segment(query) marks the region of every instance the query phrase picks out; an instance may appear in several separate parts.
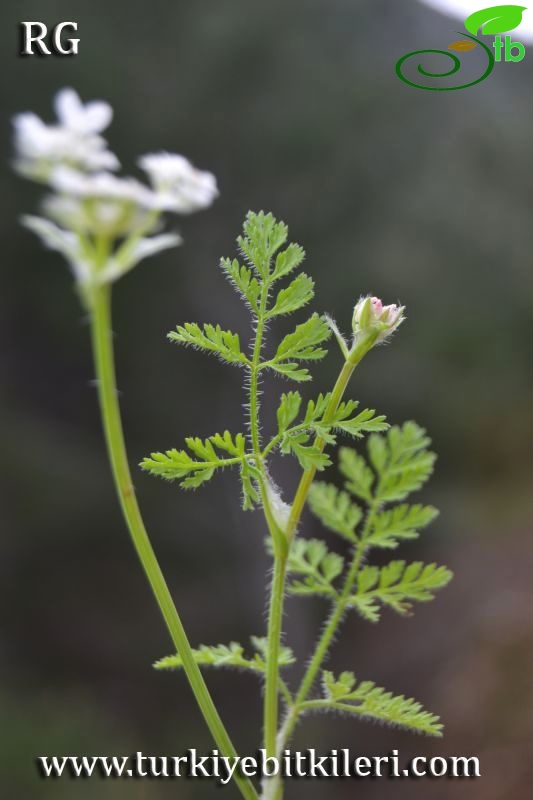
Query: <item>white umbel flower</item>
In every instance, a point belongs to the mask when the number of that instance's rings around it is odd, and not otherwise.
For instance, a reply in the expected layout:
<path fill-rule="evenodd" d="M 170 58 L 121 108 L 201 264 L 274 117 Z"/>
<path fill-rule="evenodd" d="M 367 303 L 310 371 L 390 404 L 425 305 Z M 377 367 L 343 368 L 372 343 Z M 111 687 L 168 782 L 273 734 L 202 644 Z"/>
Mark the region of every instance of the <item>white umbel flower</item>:
<path fill-rule="evenodd" d="M 149 208 L 155 208 L 157 202 L 155 193 L 134 178 L 126 177 L 118 177 L 108 172 L 100 172 L 87 174 L 66 166 L 59 166 L 54 169 L 50 176 L 50 185 L 58 192 L 77 197 L 110 199 L 128 201 Z"/>
<path fill-rule="evenodd" d="M 88 234 L 104 235 L 114 237 L 122 237 L 142 229 L 146 232 L 157 226 L 157 220 L 153 219 L 152 212 L 121 200 L 101 198 L 97 197 L 88 199 L 60 194 L 52 194 L 44 198 L 42 209 L 46 216 L 58 223 L 64 228 Z"/>
<path fill-rule="evenodd" d="M 65 128 L 81 135 L 88 135 L 99 134 L 108 127 L 112 120 L 113 114 L 111 106 L 103 101 L 92 101 L 84 105 L 75 91 L 70 88 L 64 88 L 58 92 L 54 100 L 54 107 L 60 124 Z"/>
<path fill-rule="evenodd" d="M 29 111 L 14 117 L 16 159 L 15 168 L 27 177 L 50 184 L 52 191 L 42 202 L 42 217 L 26 216 L 23 223 L 38 235 L 45 245 L 62 253 L 71 266 L 83 301 L 91 309 L 98 287 L 114 282 L 142 260 L 158 252 L 182 244 L 179 234 L 163 231 L 163 212 L 189 213 L 209 206 L 218 194 L 214 175 L 196 169 L 182 156 L 163 153 L 144 156 L 139 162 L 150 178 L 150 186 L 130 177 L 120 177 L 110 173 L 120 165 L 101 134 L 112 121 L 112 108 L 101 100 L 84 104 L 73 89 L 62 89 L 54 98 L 54 107 L 59 121 L 51 126 Z"/>
<path fill-rule="evenodd" d="M 107 127 L 112 117 L 112 111 L 108 104 L 98 101 L 83 105 L 75 92 L 70 89 L 64 89 L 56 95 L 55 106 L 59 119 L 59 124 L 49 125 L 45 123 L 35 114 L 28 112 L 17 115 L 14 119 L 16 159 L 15 166 L 20 173 L 29 178 L 43 182 L 47 181 L 53 169 L 59 165 L 67 165 L 83 171 L 114 170 L 120 166 L 118 159 L 108 148 L 107 142 L 99 133 Z"/>
<path fill-rule="evenodd" d="M 143 155 L 138 162 L 142 169 L 147 173 L 153 188 L 157 195 L 157 201 L 160 209 L 182 214 L 187 214 L 210 206 L 218 195 L 218 190 L 215 176 L 211 172 L 198 170 L 183 156 L 165 152 Z"/>
<path fill-rule="evenodd" d="M 123 178 L 104 172 L 87 174 L 64 166 L 58 166 L 52 171 L 49 181 L 58 194 L 45 199 L 44 210 L 53 218 L 70 228 L 101 234 L 121 236 L 140 228 L 147 230 L 155 225 L 159 214 L 157 194 L 134 178 Z"/>

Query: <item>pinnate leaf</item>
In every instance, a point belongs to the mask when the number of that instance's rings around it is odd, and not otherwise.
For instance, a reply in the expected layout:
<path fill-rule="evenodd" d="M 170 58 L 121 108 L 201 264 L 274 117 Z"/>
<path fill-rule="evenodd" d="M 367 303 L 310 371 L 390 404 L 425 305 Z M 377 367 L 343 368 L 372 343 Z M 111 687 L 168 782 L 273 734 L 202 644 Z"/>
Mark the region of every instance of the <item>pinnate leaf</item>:
<path fill-rule="evenodd" d="M 297 595 L 314 595 L 335 597 L 337 592 L 333 585 L 335 580 L 341 575 L 344 565 L 344 561 L 342 557 L 328 549 L 323 541 L 315 539 L 308 540 L 304 539 L 297 539 L 293 541 L 289 555 L 288 566 L 289 574 L 302 576 L 302 580 L 294 581 L 289 588 L 289 593 Z"/>
<path fill-rule="evenodd" d="M 267 644 L 266 639 L 253 636 L 251 640 L 256 652 L 251 656 L 246 656 L 243 645 L 233 641 L 228 645 L 215 645 L 209 646 L 203 645 L 192 651 L 195 662 L 200 666 L 243 669 L 262 674 L 266 669 L 266 654 Z M 155 669 L 162 670 L 174 670 L 183 668 L 183 659 L 177 654 L 162 658 L 154 664 Z M 279 666 L 284 667 L 291 665 L 295 661 L 292 651 L 287 646 L 280 649 Z"/>
<path fill-rule="evenodd" d="M 256 271 L 259 276 L 264 280 L 268 279 L 270 272 L 271 261 L 275 253 L 286 242 L 288 230 L 286 224 L 279 221 L 270 213 L 261 212 L 257 213 L 250 211 L 247 215 L 243 228 L 244 234 L 237 241 L 241 251 L 250 264 Z"/>
<path fill-rule="evenodd" d="M 278 430 L 279 434 L 283 434 L 296 418 L 300 409 L 302 399 L 300 393 L 292 390 L 292 392 L 284 393 L 281 397 L 280 404 L 277 411 Z"/>
<path fill-rule="evenodd" d="M 293 332 L 285 336 L 279 345 L 274 360 L 278 362 L 290 360 L 318 360 L 324 357 L 328 351 L 318 347 L 330 337 L 331 331 L 324 318 L 315 312 L 307 321 L 298 325 Z"/>
<path fill-rule="evenodd" d="M 216 470 L 240 462 L 245 458 L 246 441 L 244 435 L 239 433 L 234 438 L 227 430 L 222 434 L 216 434 L 204 440 L 197 437 L 189 437 L 185 439 L 187 450 L 170 449 L 164 452 L 155 452 L 141 462 L 141 467 L 153 475 L 169 480 L 179 480 L 182 487 L 188 489 L 197 487 L 211 478 Z M 222 457 L 217 450 L 227 454 L 230 458 Z"/>
<path fill-rule="evenodd" d="M 307 470 L 311 468 L 321 471 L 332 464 L 328 455 L 315 443 L 309 444 L 311 437 L 306 431 L 299 431 L 283 437 L 280 447 L 281 453 L 294 455 L 298 460 L 303 470 Z"/>
<path fill-rule="evenodd" d="M 344 447 L 340 449 L 339 456 L 339 468 L 343 475 L 347 478 L 346 487 L 351 492 L 359 498 L 368 502 L 372 501 L 372 488 L 375 478 L 374 474 L 367 464 L 364 458 L 353 449 Z"/>
<path fill-rule="evenodd" d="M 314 295 L 314 281 L 304 273 L 300 273 L 286 288 L 280 290 L 276 298 L 274 305 L 268 313 L 267 318 L 276 316 L 289 314 L 301 308 L 311 301 Z"/>
<path fill-rule="evenodd" d="M 353 503 L 348 493 L 340 491 L 333 485 L 322 482 L 315 482 L 311 486 L 309 494 L 309 502 L 311 510 L 322 522 L 327 528 L 353 543 L 357 542 L 356 529 L 363 516 L 361 508 Z"/>
<path fill-rule="evenodd" d="M 261 286 L 257 278 L 253 276 L 251 269 L 243 265 L 240 265 L 237 259 L 232 259 L 226 258 L 221 260 L 221 266 L 242 296 L 247 302 L 253 312 L 257 314 L 259 309 L 258 302 L 261 291 Z"/>
<path fill-rule="evenodd" d="M 305 257 L 305 252 L 301 246 L 295 243 L 290 243 L 288 247 L 277 254 L 273 271 L 271 277 L 273 281 L 277 280 L 289 274 L 301 264 Z"/>
<path fill-rule="evenodd" d="M 371 435 L 368 442 L 369 459 L 379 478 L 376 491 L 376 498 L 381 502 L 388 502 L 405 499 L 408 494 L 420 488 L 425 483 L 432 473 L 436 455 L 427 449 L 430 443 L 425 430 L 413 422 L 407 422 L 401 427 L 393 426 L 386 436 Z"/>
<path fill-rule="evenodd" d="M 437 590 L 447 585 L 453 574 L 446 568 L 433 563 L 425 565 L 421 561 L 408 564 L 403 560 L 389 562 L 385 567 L 364 566 L 357 576 L 357 592 L 349 599 L 349 605 L 357 610 L 367 621 L 376 622 L 380 619 L 381 609 L 385 606 L 403 615 L 410 614 L 413 602 L 424 602 L 432 600 Z"/>
<path fill-rule="evenodd" d="M 420 530 L 430 524 L 438 515 L 438 510 L 432 506 L 402 504 L 380 512 L 373 517 L 373 522 L 369 536 L 365 540 L 368 545 L 388 549 L 395 549 L 401 541 L 417 538 Z"/>
<path fill-rule="evenodd" d="M 168 335 L 169 341 L 185 344 L 216 355 L 222 360 L 229 363 L 245 365 L 250 363 L 247 357 L 241 350 L 239 336 L 233 332 L 223 330 L 219 325 L 205 324 L 201 327 L 196 323 L 186 323 L 182 325 L 178 325 L 175 331 L 171 331 Z"/>
<path fill-rule="evenodd" d="M 344 672 L 337 679 L 330 671 L 323 672 L 323 686 L 325 701 L 321 708 L 353 714 L 365 718 L 403 727 L 413 731 L 433 736 L 442 736 L 442 727 L 439 717 L 425 710 L 422 705 L 413 699 L 395 695 L 369 681 L 358 683 L 353 672 Z"/>

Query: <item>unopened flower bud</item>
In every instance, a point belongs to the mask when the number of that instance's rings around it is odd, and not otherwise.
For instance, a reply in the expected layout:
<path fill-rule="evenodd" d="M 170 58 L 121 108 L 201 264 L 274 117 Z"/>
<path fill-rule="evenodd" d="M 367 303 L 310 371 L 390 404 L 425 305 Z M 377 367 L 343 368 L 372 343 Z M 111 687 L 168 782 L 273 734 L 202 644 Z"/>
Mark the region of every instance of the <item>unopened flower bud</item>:
<path fill-rule="evenodd" d="M 379 298 L 367 296 L 360 298 L 354 309 L 352 324 L 354 336 L 358 338 L 361 334 L 370 333 L 377 333 L 376 343 L 384 342 L 401 323 L 404 319 L 404 307 L 393 304 L 385 306 Z"/>

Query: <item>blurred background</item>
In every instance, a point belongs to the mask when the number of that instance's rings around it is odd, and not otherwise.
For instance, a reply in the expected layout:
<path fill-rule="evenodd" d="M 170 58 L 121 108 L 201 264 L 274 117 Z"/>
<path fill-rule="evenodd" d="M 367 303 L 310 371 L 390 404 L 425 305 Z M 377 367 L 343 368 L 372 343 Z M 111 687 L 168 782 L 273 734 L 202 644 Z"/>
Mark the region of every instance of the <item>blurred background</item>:
<path fill-rule="evenodd" d="M 269 209 L 289 223 L 291 238 L 307 248 L 306 270 L 317 280 L 316 309 L 331 312 L 346 331 L 356 297 L 369 292 L 406 304 L 409 318 L 391 344 L 372 353 L 357 372 L 350 394 L 399 423 L 412 417 L 429 430 L 440 460 L 422 499 L 441 507 L 441 516 L 422 540 L 403 548 L 402 557 L 435 560 L 453 567 L 456 579 L 436 600 L 406 620 L 387 613 L 379 627 L 349 618 L 329 664 L 417 698 L 444 718 L 445 739 L 435 741 L 353 720 L 319 717 L 300 729 L 294 746 L 347 747 L 360 754 L 443 755 L 477 755 L 481 760 L 481 780 L 299 782 L 289 787 L 287 796 L 423 799 L 522 800 L 531 797 L 533 723 L 532 372 L 533 50 L 520 64 L 499 64 L 488 81 L 462 92 L 421 92 L 401 84 L 393 70 L 400 55 L 423 47 L 446 47 L 460 23 L 412 0 L 272 0 L 262 3 L 235 0 L 74 2 L 5 2 L 0 9 L 2 240 L 0 319 L 1 416 L 0 541 L 0 785 L 8 798 L 201 799 L 221 793 L 207 781 L 42 781 L 33 760 L 41 754 L 178 754 L 190 747 L 210 751 L 211 742 L 182 675 L 154 673 L 151 663 L 172 649 L 135 558 L 113 494 L 96 405 L 87 326 L 65 264 L 17 224 L 20 213 L 35 211 L 41 191 L 10 172 L 10 116 L 28 108 L 51 120 L 51 98 L 58 88 L 71 84 L 85 100 L 105 97 L 116 110 L 108 140 L 129 173 L 138 154 L 161 149 L 181 152 L 218 177 L 222 195 L 210 211 L 178 221 L 185 245 L 142 264 L 115 292 L 116 354 L 131 464 L 152 450 L 180 445 L 184 436 L 242 427 L 241 372 L 167 343 L 164 334 L 182 320 L 214 321 L 248 336 L 250 321 L 217 266 L 220 256 L 231 255 L 246 210 Z M 150 531 L 193 644 L 240 641 L 264 631 L 267 561 L 261 515 L 241 513 L 235 475 L 222 476 L 194 495 L 136 472 L 136 486 Z M 211 672 L 207 679 L 239 749 L 250 754 L 259 746 L 260 689 L 251 676 Z M 23 20 L 78 21 L 81 41 L 77 58 L 19 58 L 17 25 Z M 322 623 L 325 607 L 319 602 L 295 599 L 288 604 L 287 640 L 304 659 Z M 329 389 L 340 365 L 333 347 L 308 395 Z M 265 427 L 272 423 L 278 396 L 288 385 L 274 379 L 264 388 Z M 299 475 L 293 462 L 279 461 L 275 477 L 289 495 Z M 319 535 L 318 523 L 306 517 L 305 534 Z"/>

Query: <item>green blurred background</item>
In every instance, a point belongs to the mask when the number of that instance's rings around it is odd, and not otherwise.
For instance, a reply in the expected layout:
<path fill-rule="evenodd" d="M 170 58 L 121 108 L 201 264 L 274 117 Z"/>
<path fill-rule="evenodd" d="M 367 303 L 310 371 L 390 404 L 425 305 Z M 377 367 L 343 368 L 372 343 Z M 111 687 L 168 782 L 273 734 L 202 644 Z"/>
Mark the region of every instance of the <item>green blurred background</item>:
<path fill-rule="evenodd" d="M 306 269 L 317 281 L 316 309 L 330 311 L 345 330 L 357 295 L 370 292 L 407 305 L 409 319 L 391 344 L 373 353 L 358 371 L 351 393 L 397 422 L 411 417 L 428 428 L 440 457 L 436 473 L 423 496 L 443 511 L 425 539 L 403 549 L 404 557 L 434 559 L 453 566 L 457 579 L 437 600 L 406 620 L 388 614 L 378 628 L 351 618 L 330 663 L 420 699 L 446 722 L 446 737 L 438 742 L 350 720 L 320 717 L 299 730 L 298 746 L 350 747 L 354 753 L 448 754 L 479 755 L 483 773 L 481 780 L 297 782 L 287 797 L 332 798 L 519 800 L 531 798 L 533 722 L 532 376 L 533 124 L 531 52 L 521 64 L 499 65 L 488 81 L 464 92 L 419 92 L 400 83 L 393 70 L 397 59 L 409 50 L 446 44 L 458 24 L 411 0 L 216 1 L 10 2 L 0 8 L 2 127 L 2 290 L 0 300 L 1 415 L 0 548 L 0 786 L 8 798 L 202 799 L 221 793 L 206 781 L 42 781 L 33 762 L 37 754 L 178 754 L 190 746 L 207 751 L 212 745 L 181 675 L 154 673 L 150 663 L 172 649 L 129 543 L 110 482 L 96 405 L 86 323 L 64 264 L 18 225 L 17 216 L 35 210 L 39 191 L 10 172 L 10 115 L 28 108 L 50 119 L 52 94 L 65 84 L 75 87 L 84 99 L 106 98 L 116 110 L 109 141 L 129 172 L 138 154 L 161 149 L 181 152 L 217 175 L 222 195 L 210 211 L 178 222 L 186 244 L 147 262 L 122 282 L 115 294 L 116 348 L 124 418 L 133 465 L 149 451 L 179 445 L 184 436 L 242 426 L 241 372 L 168 344 L 164 334 L 182 320 L 214 320 L 247 336 L 250 322 L 217 266 L 220 255 L 231 255 L 246 210 L 269 209 L 289 223 L 291 236 L 308 250 Z M 179 608 L 194 644 L 242 640 L 265 629 L 265 558 L 261 517 L 241 512 L 235 476 L 223 476 L 192 496 L 136 472 L 138 495 Z M 252 677 L 210 673 L 209 684 L 239 748 L 249 754 L 259 745 L 260 691 Z M 69 19 L 79 22 L 80 54 L 73 58 L 18 58 L 18 22 L 38 19 L 50 24 Z M 304 658 L 322 622 L 323 604 L 298 599 L 289 603 L 288 640 Z M 334 348 L 310 393 L 329 389 L 340 365 Z M 277 397 L 287 384 L 275 380 L 265 387 L 264 409 L 271 422 Z M 281 461 L 275 477 L 290 489 L 298 478 L 293 463 Z M 306 532 L 317 535 L 319 526 L 307 517 Z"/>

